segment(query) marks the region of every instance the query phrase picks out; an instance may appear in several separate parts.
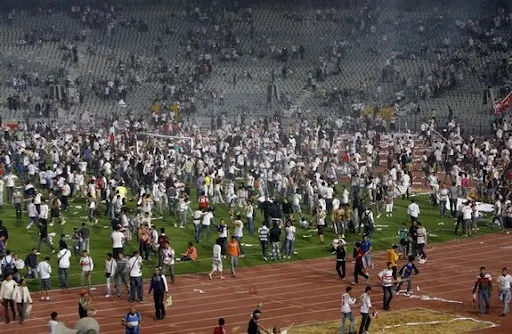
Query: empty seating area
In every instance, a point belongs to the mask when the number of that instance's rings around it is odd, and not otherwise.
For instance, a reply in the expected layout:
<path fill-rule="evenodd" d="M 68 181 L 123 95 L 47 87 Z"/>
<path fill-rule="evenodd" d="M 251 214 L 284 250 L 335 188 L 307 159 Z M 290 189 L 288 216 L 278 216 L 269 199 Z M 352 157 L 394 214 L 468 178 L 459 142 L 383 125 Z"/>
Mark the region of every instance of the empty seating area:
<path fill-rule="evenodd" d="M 501 86 L 510 72 L 497 79 L 491 74 L 509 55 L 508 45 L 500 49 L 500 42 L 511 42 L 509 11 L 499 11 L 492 1 L 484 6 L 478 1 L 432 2 L 384 0 L 361 1 L 353 0 L 345 3 L 264 1 L 253 4 L 241 0 L 236 7 L 223 1 L 208 7 L 199 3 L 120 1 L 110 5 L 87 2 L 89 6 L 48 7 L 25 10 L 19 8 L 6 12 L 0 23 L 0 109 L 4 120 L 43 116 L 34 106 L 51 98 L 48 94 L 49 84 L 59 84 L 75 98 L 51 102 L 52 111 L 59 108 L 61 115 L 70 115 L 78 120 L 85 113 L 101 118 L 121 112 L 117 102 L 123 97 L 129 109 L 142 115 L 147 114 L 152 103 L 157 100 L 188 102 L 196 105 L 194 117 L 208 117 L 213 113 L 238 114 L 241 109 L 255 117 L 294 107 L 310 114 L 335 118 L 349 114 L 354 103 L 383 107 L 396 105 L 400 108 L 413 103 L 419 106 L 418 112 L 401 114 L 399 121 L 411 127 L 435 111 L 440 118 L 446 117 L 449 105 L 462 122 L 488 128 L 492 115 L 492 102 L 482 105 L 482 91 L 490 85 Z M 267 105 L 267 88 L 271 82 L 277 86 L 280 100 Z M 6 99 L 14 96 L 21 102 L 14 108 Z M 211 71 L 201 71 L 201 65 L 211 63 Z"/>

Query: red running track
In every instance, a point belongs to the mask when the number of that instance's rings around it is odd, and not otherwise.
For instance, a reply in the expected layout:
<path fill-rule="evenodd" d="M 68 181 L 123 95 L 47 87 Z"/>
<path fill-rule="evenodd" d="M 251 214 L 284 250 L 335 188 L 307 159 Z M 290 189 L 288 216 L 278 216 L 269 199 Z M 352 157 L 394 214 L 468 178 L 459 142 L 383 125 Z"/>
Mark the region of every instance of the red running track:
<path fill-rule="evenodd" d="M 238 270 L 236 279 L 229 277 L 209 281 L 206 275 L 189 275 L 179 276 L 176 284 L 170 288 L 174 303 L 164 321 L 152 321 L 154 307 L 150 295 L 146 304 L 135 304 L 143 316 L 142 333 L 163 333 L 184 334 L 211 333 L 219 317 L 226 318 L 228 333 L 244 333 L 251 313 L 263 302 L 263 324 L 267 327 L 335 320 L 339 318 L 340 296 L 351 277 L 352 265 L 348 265 L 348 280 L 343 282 L 337 279 L 333 257 L 305 261 L 294 261 L 272 265 L 243 268 Z M 495 279 L 503 266 L 510 265 L 512 250 L 512 235 L 495 234 L 458 240 L 428 247 L 429 259 L 427 263 L 419 266 L 420 272 L 414 281 L 415 294 L 458 301 L 463 303 L 452 303 L 414 299 L 398 295 L 392 302 L 393 311 L 414 307 L 438 310 L 462 316 L 478 317 L 477 311 L 473 310 L 471 289 L 481 265 L 485 265 Z M 23 325 L 13 322 L 7 325 L 2 324 L 2 332 L 17 334 L 48 333 L 49 314 L 53 311 L 59 312 L 59 320 L 72 327 L 78 319 L 77 311 L 78 289 L 52 291 L 52 302 L 40 302 L 37 293 L 33 295 L 34 303 L 32 316 Z M 101 325 L 101 333 L 123 333 L 120 323 L 130 304 L 125 298 L 104 298 L 105 286 L 99 286 L 93 293 L 93 305 L 99 311 L 95 317 Z M 494 293 L 490 315 L 481 317 L 500 326 L 481 333 L 512 333 L 512 321 L 510 317 L 500 318 L 501 305 Z M 372 299 L 375 306 L 380 308 L 382 296 L 375 273 L 384 266 L 385 259 L 383 253 L 374 254 L 375 272 L 370 279 L 370 284 L 376 286 Z M 355 288 L 355 296 L 362 294 L 363 285 Z M 256 289 L 256 294 L 249 294 L 250 289 Z M 204 290 L 203 295 L 193 289 Z"/>

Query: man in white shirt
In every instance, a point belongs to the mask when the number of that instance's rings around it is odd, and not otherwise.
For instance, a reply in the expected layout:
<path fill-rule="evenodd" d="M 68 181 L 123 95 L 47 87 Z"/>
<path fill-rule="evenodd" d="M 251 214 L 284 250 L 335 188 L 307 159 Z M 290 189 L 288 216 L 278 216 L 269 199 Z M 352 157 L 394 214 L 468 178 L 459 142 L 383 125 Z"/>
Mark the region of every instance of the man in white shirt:
<path fill-rule="evenodd" d="M 165 273 L 167 268 L 168 269 L 171 281 L 171 284 L 174 284 L 175 280 L 175 274 L 174 270 L 175 260 L 175 251 L 171 246 L 168 242 L 166 248 L 162 250 L 163 264 L 162 273 L 166 274 Z"/>
<path fill-rule="evenodd" d="M 66 245 L 63 245 L 63 248 L 59 251 L 58 256 L 58 275 L 60 284 L 60 287 L 67 289 L 68 287 L 68 271 L 70 267 L 70 263 L 71 253 L 69 249 L 68 249 Z"/>
<path fill-rule="evenodd" d="M 427 257 L 427 255 L 425 251 L 425 247 L 427 243 L 427 232 L 420 222 L 417 223 L 418 227 L 416 231 L 416 235 L 417 239 L 416 243 L 417 247 L 417 252 L 419 259 L 419 263 L 426 263 Z"/>
<path fill-rule="evenodd" d="M 117 265 L 116 261 L 113 257 L 112 253 L 107 253 L 105 261 L 105 273 L 106 283 L 107 293 L 105 297 L 109 298 L 111 294 L 111 282 L 113 281 L 116 270 Z"/>
<path fill-rule="evenodd" d="M 497 280 L 498 290 L 498 295 L 500 300 L 503 304 L 503 310 L 501 316 L 505 316 L 509 310 L 509 305 L 511 298 L 511 294 L 510 290 L 512 282 L 512 276 L 508 274 L 507 268 L 506 267 L 502 269 L 502 275 L 498 276 Z"/>
<path fill-rule="evenodd" d="M 49 257 L 45 257 L 43 261 L 38 264 L 37 270 L 39 274 L 41 286 L 41 300 L 44 300 L 49 301 L 50 299 L 49 295 L 49 291 L 51 288 L 50 278 L 51 272 L 50 258 Z"/>
<path fill-rule="evenodd" d="M 392 291 L 394 283 L 393 276 L 392 263 L 387 261 L 387 267 L 380 272 L 379 271 L 378 277 L 382 283 L 383 291 L 383 309 L 386 311 L 390 309 L 390 304 L 393 297 L 393 291 Z"/>
<path fill-rule="evenodd" d="M 372 305 L 370 295 L 372 288 L 371 286 L 366 286 L 365 291 L 360 298 L 360 306 L 361 322 L 360 326 L 359 333 L 368 333 L 369 327 L 371 322 L 371 318 L 369 312 L 372 311 L 375 316 L 376 312 Z"/>
<path fill-rule="evenodd" d="M 352 307 L 356 302 L 356 298 L 353 298 L 350 294 L 352 287 L 348 286 L 346 289 L 346 293 L 343 294 L 341 302 L 342 302 L 341 310 L 342 316 L 341 324 L 339 332 L 341 334 L 345 334 L 345 323 L 347 319 L 350 321 L 349 328 L 349 334 L 354 333 L 354 317 L 352 313 Z"/>
<path fill-rule="evenodd" d="M 212 280 L 214 276 L 212 276 L 215 271 L 218 271 L 220 274 L 220 279 L 224 279 L 223 273 L 223 269 L 221 251 L 221 247 L 220 243 L 221 243 L 220 239 L 217 239 L 216 242 L 213 247 L 212 266 L 212 270 L 208 275 L 209 279 Z"/>
<path fill-rule="evenodd" d="M 420 213 L 420 209 L 418 205 L 419 204 L 416 204 L 414 199 L 413 198 L 407 209 L 407 213 L 409 216 L 411 220 L 411 222 L 414 221 L 418 221 L 418 218 Z"/>
<path fill-rule="evenodd" d="M 124 238 L 124 233 L 121 232 L 121 227 L 119 224 L 111 234 L 112 246 L 112 252 L 114 259 L 118 259 L 119 254 L 124 252 L 123 251 L 123 247 L 125 236 Z"/>
<path fill-rule="evenodd" d="M 270 230 L 266 225 L 262 225 L 262 227 L 258 229 L 258 238 L 260 242 L 263 258 L 266 262 L 267 261 L 268 241 Z"/>
<path fill-rule="evenodd" d="M 130 278 L 130 302 L 135 301 L 137 296 L 139 302 L 143 302 L 143 291 L 142 268 L 142 258 L 138 251 L 134 251 L 133 255 L 128 261 L 128 267 Z"/>
<path fill-rule="evenodd" d="M 91 278 L 92 272 L 94 268 L 94 264 L 92 259 L 86 250 L 82 250 L 82 255 L 80 259 L 79 264 L 81 268 L 81 287 L 83 290 L 85 281 L 87 281 L 88 288 L 90 291 L 91 285 Z"/>
<path fill-rule="evenodd" d="M 16 319 L 16 315 L 14 305 L 13 295 L 15 288 L 17 284 L 13 279 L 11 274 L 8 274 L 6 278 L 2 283 L 0 287 L 0 299 L 2 303 L 4 310 L 6 324 L 10 323 L 9 310 L 10 306 L 12 314 L 14 320 Z"/>
<path fill-rule="evenodd" d="M 211 231 L 211 225 L 213 221 L 214 216 L 212 211 L 211 209 L 207 209 L 207 210 L 203 215 L 201 224 L 201 228 L 199 232 L 198 238 L 199 242 L 203 233 L 206 229 L 206 241 L 208 242 L 210 237 Z"/>

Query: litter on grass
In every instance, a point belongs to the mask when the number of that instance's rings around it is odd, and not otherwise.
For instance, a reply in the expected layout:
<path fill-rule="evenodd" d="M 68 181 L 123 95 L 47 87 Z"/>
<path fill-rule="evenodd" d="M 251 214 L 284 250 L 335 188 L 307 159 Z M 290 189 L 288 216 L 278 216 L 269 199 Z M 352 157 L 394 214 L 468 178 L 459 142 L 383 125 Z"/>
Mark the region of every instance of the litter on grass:
<path fill-rule="evenodd" d="M 374 225 L 375 227 L 382 228 L 387 228 L 390 226 L 388 225 L 381 225 L 378 224 Z"/>
<path fill-rule="evenodd" d="M 82 206 L 79 205 L 75 205 L 74 208 L 79 209 L 79 210 L 82 209 Z"/>
<path fill-rule="evenodd" d="M 313 236 L 311 235 L 302 235 L 303 238 L 310 238 Z"/>
<path fill-rule="evenodd" d="M 242 243 L 241 246 L 246 247 L 252 247 L 257 245 L 254 244 L 248 244 Z"/>

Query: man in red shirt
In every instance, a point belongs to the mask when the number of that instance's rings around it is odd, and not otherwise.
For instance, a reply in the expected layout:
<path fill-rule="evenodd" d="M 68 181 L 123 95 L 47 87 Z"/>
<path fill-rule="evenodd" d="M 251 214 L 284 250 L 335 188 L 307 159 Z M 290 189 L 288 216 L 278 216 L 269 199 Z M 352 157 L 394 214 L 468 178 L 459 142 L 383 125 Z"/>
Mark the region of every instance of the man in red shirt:
<path fill-rule="evenodd" d="M 363 259 L 365 252 L 362 250 L 360 242 L 356 242 L 355 248 L 354 251 L 355 264 L 354 271 L 354 282 L 352 282 L 352 285 L 358 285 L 359 283 L 358 278 L 359 276 L 363 276 L 365 280 L 365 284 L 368 281 L 369 277 L 364 268 Z"/>
<path fill-rule="evenodd" d="M 201 195 L 198 200 L 198 206 L 200 210 L 203 210 L 208 208 L 209 204 L 208 198 L 204 192 L 202 192 Z"/>
<path fill-rule="evenodd" d="M 224 327 L 225 323 L 225 319 L 223 318 L 219 318 L 218 322 L 219 326 L 215 327 L 213 334 L 226 334 L 226 331 Z"/>

